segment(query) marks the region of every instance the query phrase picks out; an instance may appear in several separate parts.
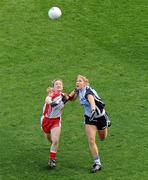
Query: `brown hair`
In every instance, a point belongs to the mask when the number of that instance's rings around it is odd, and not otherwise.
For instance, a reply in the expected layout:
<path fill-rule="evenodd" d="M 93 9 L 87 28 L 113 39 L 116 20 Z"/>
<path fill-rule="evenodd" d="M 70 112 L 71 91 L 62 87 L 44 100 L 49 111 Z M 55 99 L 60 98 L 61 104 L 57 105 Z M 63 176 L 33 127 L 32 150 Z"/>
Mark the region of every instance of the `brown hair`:
<path fill-rule="evenodd" d="M 46 90 L 47 93 L 51 93 L 54 89 L 53 88 L 55 82 L 58 81 L 62 82 L 63 85 L 63 81 L 60 79 L 56 79 L 50 82 L 52 82 L 52 87 L 49 86 Z"/>

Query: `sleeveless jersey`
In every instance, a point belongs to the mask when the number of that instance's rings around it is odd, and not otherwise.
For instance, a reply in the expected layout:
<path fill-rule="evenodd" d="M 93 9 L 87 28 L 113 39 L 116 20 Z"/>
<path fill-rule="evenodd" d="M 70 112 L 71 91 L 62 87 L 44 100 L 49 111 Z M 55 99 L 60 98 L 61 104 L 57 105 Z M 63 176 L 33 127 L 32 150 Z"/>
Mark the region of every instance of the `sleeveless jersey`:
<path fill-rule="evenodd" d="M 46 117 L 51 118 L 55 118 L 60 117 L 61 119 L 61 115 L 64 107 L 64 102 L 62 100 L 62 96 L 60 92 L 53 92 L 48 95 L 51 97 L 52 101 L 54 101 L 57 105 L 53 107 L 49 104 L 47 103 L 44 104 L 43 111 L 43 116 Z"/>
<path fill-rule="evenodd" d="M 81 90 L 78 90 L 78 92 L 80 103 L 83 106 L 84 110 L 84 115 L 88 115 L 86 116 L 91 117 L 91 110 L 92 110 L 89 102 L 87 98 L 87 95 L 90 94 L 94 97 L 95 102 L 96 106 L 96 113 L 94 118 L 97 118 L 103 116 L 105 114 L 105 110 L 104 109 L 105 105 L 104 103 L 99 96 L 95 90 L 88 86 L 83 89 Z"/>

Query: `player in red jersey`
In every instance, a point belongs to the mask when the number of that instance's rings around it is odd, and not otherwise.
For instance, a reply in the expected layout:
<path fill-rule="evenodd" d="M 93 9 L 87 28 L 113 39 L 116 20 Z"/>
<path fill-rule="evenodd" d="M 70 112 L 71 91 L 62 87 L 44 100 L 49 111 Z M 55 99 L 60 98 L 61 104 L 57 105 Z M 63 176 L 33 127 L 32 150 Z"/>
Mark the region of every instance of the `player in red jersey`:
<path fill-rule="evenodd" d="M 47 93 L 48 91 L 48 94 L 45 100 L 45 103 L 43 109 L 43 114 L 41 118 L 41 127 L 44 133 L 48 140 L 49 142 L 50 140 L 51 144 L 49 155 L 49 162 L 48 164 L 50 168 L 52 168 L 56 167 L 56 155 L 58 148 L 61 131 L 61 117 L 64 106 L 64 105 L 66 102 L 66 98 L 68 98 L 66 94 L 62 93 L 63 87 L 63 81 L 58 79 L 53 81 L 53 86 L 52 88 L 48 88 Z"/>

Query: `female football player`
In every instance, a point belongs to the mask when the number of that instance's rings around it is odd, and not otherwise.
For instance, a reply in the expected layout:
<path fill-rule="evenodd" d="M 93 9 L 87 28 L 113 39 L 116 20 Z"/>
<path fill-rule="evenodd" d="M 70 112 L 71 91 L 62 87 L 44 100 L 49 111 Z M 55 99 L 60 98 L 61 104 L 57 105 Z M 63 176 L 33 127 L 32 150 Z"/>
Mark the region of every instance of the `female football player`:
<path fill-rule="evenodd" d="M 104 141 L 107 136 L 107 128 L 111 125 L 107 113 L 106 113 L 104 108 L 105 104 L 104 103 L 98 95 L 96 91 L 89 86 L 89 83 L 87 78 L 81 75 L 78 75 L 76 81 L 76 89 L 69 94 L 69 100 L 74 100 L 78 97 L 79 97 L 80 103 L 83 106 L 84 110 L 84 118 L 85 130 L 87 137 L 90 150 L 91 153 L 94 160 L 94 162 L 93 166 L 91 170 L 93 173 L 98 171 L 101 170 L 101 164 L 99 152 L 98 148 L 95 141 L 96 133 L 98 133 L 100 140 Z"/>
<path fill-rule="evenodd" d="M 66 100 L 66 94 L 62 93 L 63 87 L 63 81 L 58 79 L 53 81 L 53 86 L 52 88 L 48 88 L 47 91 L 48 92 L 43 109 L 43 114 L 41 118 L 41 127 L 44 133 L 48 140 L 49 142 L 50 140 L 51 144 L 49 155 L 49 160 L 48 164 L 50 168 L 55 168 L 56 166 L 56 155 L 58 148 L 61 131 L 61 116 Z"/>

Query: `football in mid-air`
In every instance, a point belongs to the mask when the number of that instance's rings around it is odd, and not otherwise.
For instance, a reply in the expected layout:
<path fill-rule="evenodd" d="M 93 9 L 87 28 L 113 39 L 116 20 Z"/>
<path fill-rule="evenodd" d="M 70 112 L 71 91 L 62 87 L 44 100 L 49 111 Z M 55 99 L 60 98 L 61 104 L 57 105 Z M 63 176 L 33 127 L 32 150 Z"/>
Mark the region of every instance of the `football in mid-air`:
<path fill-rule="evenodd" d="M 61 10 L 59 10 L 61 9 L 57 7 L 53 7 L 48 10 L 48 15 L 50 19 L 55 20 L 59 18 L 60 18 L 60 17 L 62 14 Z"/>

